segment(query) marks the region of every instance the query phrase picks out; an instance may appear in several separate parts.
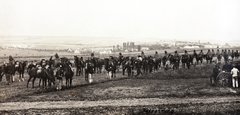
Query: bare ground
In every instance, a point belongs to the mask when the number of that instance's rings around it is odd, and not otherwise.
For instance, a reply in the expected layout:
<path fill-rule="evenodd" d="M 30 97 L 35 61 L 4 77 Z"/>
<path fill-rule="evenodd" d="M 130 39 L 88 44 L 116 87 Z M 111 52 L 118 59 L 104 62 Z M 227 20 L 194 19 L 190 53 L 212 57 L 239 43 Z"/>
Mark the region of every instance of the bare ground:
<path fill-rule="evenodd" d="M 54 87 L 51 87 L 44 89 L 38 87 L 38 79 L 35 83 L 36 88 L 26 88 L 26 78 L 24 82 L 15 82 L 10 85 L 5 85 L 5 81 L 0 83 L 0 114 L 76 114 L 83 114 L 81 113 L 94 114 L 98 113 L 105 114 L 145 114 L 146 112 L 153 113 L 149 110 L 162 110 L 166 112 L 170 112 L 167 110 L 172 110 L 176 113 L 195 113 L 214 114 L 239 113 L 239 99 L 240 92 L 240 88 L 233 89 L 229 87 L 214 87 L 210 85 L 208 75 L 211 71 L 210 66 L 206 68 L 199 66 L 190 70 L 185 69 L 177 71 L 172 71 L 164 72 L 162 70 L 152 74 L 143 75 L 139 77 L 130 77 L 122 76 L 120 72 L 117 75 L 117 79 L 108 80 L 105 73 L 101 74 L 96 74 L 94 77 L 94 83 L 89 84 L 85 82 L 83 76 L 74 76 L 73 87 L 69 88 L 65 88 L 61 91 L 56 91 Z"/>

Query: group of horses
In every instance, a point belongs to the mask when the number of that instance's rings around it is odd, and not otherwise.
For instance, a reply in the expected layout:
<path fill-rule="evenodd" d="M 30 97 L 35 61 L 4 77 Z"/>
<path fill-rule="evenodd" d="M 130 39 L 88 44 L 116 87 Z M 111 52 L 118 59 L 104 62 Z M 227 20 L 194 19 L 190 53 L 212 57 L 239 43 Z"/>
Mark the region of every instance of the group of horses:
<path fill-rule="evenodd" d="M 66 57 L 62 58 L 55 58 L 53 61 L 52 57 L 48 60 L 43 59 L 38 62 L 35 64 L 34 65 L 32 60 L 29 64 L 27 61 L 15 61 L 13 60 L 3 64 L 4 65 L 0 66 L 0 81 L 2 81 L 2 78 L 4 74 L 10 74 L 11 79 L 9 80 L 11 81 L 6 81 L 9 83 L 14 81 L 14 77 L 18 72 L 19 76 L 19 81 L 24 81 L 24 73 L 26 69 L 28 76 L 29 74 L 29 78 L 27 82 L 27 88 L 29 84 L 32 79 L 32 87 L 34 87 L 34 83 L 36 78 L 39 78 L 39 87 L 42 82 L 42 87 L 50 86 L 53 84 L 55 84 L 56 72 L 58 71 L 62 71 L 63 73 L 63 77 L 67 78 L 66 79 L 66 86 L 71 86 L 72 84 L 72 80 L 74 73 L 71 67 L 71 63 L 70 62 Z M 8 69 L 5 68 L 10 68 Z"/>
<path fill-rule="evenodd" d="M 75 75 L 78 76 L 85 76 L 85 80 L 90 83 L 91 77 L 94 74 L 105 72 L 108 73 L 108 78 L 112 79 L 116 77 L 116 72 L 122 71 L 122 75 L 125 75 L 125 72 L 127 72 L 127 76 L 132 76 L 136 75 L 136 76 L 140 75 L 144 73 L 151 73 L 157 71 L 161 68 L 164 68 L 165 70 L 172 69 L 179 69 L 181 63 L 183 69 L 187 67 L 189 69 L 191 65 L 195 65 L 203 62 L 203 58 L 209 63 L 213 63 L 213 57 L 217 57 L 218 60 L 221 60 L 223 57 L 227 62 L 229 59 L 238 58 L 239 56 L 238 51 L 234 52 L 234 55 L 231 54 L 224 51 L 222 53 L 218 52 L 217 53 L 211 52 L 210 54 L 209 50 L 206 54 L 201 53 L 202 51 L 198 54 L 194 51 L 191 55 L 186 52 L 181 55 L 175 52 L 174 54 L 169 53 L 165 53 L 164 56 L 160 56 L 157 52 L 154 56 L 148 55 L 150 56 L 141 55 L 135 56 L 123 56 L 120 52 L 118 56 L 112 56 L 104 58 L 95 57 L 92 55 L 86 59 L 82 57 L 74 56 L 74 63 L 71 63 L 69 59 L 65 57 L 61 58 L 57 56 L 53 60 L 51 56 L 48 60 L 43 59 L 36 63 L 37 64 L 29 63 L 26 61 L 19 61 L 11 62 L 6 65 L 11 67 L 10 72 L 12 76 L 17 72 L 19 73 L 19 79 L 24 81 L 24 71 L 26 67 L 29 78 L 27 84 L 27 88 L 32 78 L 32 87 L 34 87 L 34 82 L 36 78 L 40 78 L 39 87 L 41 81 L 44 88 L 45 86 L 55 84 L 55 78 L 57 78 L 56 74 L 58 71 L 62 71 L 63 75 L 66 79 L 66 86 L 72 86 L 72 80 L 74 73 L 72 68 L 74 67 L 76 68 Z M 4 71 L 6 64 L 4 64 L 0 68 L 0 81 L 5 72 Z"/>

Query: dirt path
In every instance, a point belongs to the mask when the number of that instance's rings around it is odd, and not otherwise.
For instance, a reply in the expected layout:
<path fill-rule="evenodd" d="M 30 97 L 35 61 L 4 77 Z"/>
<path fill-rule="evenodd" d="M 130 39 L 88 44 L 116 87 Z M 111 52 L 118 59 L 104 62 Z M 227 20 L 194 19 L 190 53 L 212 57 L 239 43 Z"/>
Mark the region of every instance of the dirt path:
<path fill-rule="evenodd" d="M 36 102 L 14 102 L 4 103 L 0 103 L 0 111 L 17 110 L 37 109 L 48 109 L 67 108 L 83 108 L 101 106 L 136 106 L 153 105 L 172 104 L 184 104 L 188 103 L 195 104 L 203 103 L 201 104 L 218 103 L 229 103 L 240 102 L 240 97 L 236 96 L 234 97 L 223 97 L 203 98 L 205 97 L 199 98 L 168 98 L 164 99 L 156 98 L 151 98 L 131 99 L 113 100 L 93 101 L 56 101 Z"/>

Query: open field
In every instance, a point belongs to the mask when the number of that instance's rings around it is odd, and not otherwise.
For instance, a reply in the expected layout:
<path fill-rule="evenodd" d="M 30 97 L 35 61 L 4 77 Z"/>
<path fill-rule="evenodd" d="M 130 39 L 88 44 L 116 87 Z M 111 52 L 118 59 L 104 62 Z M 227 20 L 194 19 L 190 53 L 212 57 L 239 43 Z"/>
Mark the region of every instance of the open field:
<path fill-rule="evenodd" d="M 207 64 L 204 60 L 203 65 L 191 66 L 191 69 L 182 68 L 176 71 L 170 70 L 166 71 L 162 69 L 150 74 L 144 74 L 138 77 L 129 77 L 121 75 L 121 69 L 117 74 L 117 79 L 107 79 L 107 73 L 97 74 L 94 75 L 94 83 L 89 84 L 84 80 L 84 76 L 74 76 L 73 81 L 73 87 L 69 88 L 63 87 L 63 90 L 58 91 L 53 87 L 51 87 L 44 89 L 38 87 L 38 78 L 35 82 L 35 88 L 31 88 L 32 83 L 29 84 L 29 88 L 26 88 L 27 80 L 29 76 L 25 73 L 25 82 L 18 82 L 18 75 L 16 75 L 16 81 L 10 85 L 6 85 L 4 75 L 2 83 L 0 81 L 0 105 L 10 105 L 5 107 L 5 109 L 0 109 L 0 114 L 27 114 L 31 115 L 38 114 L 84 114 L 110 114 L 108 115 L 117 114 L 154 114 L 153 112 L 160 111 L 168 113 L 174 111 L 175 114 L 195 114 L 200 113 L 209 115 L 210 114 L 221 114 L 223 115 L 240 113 L 239 105 L 240 88 L 233 89 L 229 87 L 215 87 L 211 86 L 209 77 L 212 73 L 212 69 L 215 65 Z M 8 59 L 8 55 L 13 55 L 15 60 L 33 60 L 38 61 L 43 58 L 48 59 L 52 56 L 54 56 L 56 52 L 41 51 L 7 50 L 1 50 L 1 54 L 7 54 L 1 57 L 1 62 Z M 64 56 L 69 58 L 73 61 L 72 59 L 75 54 L 64 52 L 57 52 L 60 57 Z M 136 56 L 140 54 L 140 52 L 133 52 L 127 53 L 123 52 L 123 56 Z M 153 55 L 156 51 L 146 51 L 145 54 L 149 55 Z M 172 52 L 176 49 L 167 49 L 168 52 Z M 19 108 L 14 109 L 17 103 L 19 103 Z M 158 52 L 161 54 L 166 50 L 159 50 Z M 178 50 L 181 54 L 184 50 Z M 101 57 L 107 57 L 110 55 L 105 55 Z M 97 58 L 102 56 L 96 55 Z M 86 58 L 88 56 L 81 55 Z M 112 55 L 119 55 L 117 53 Z M 53 104 L 58 103 L 59 105 Z"/>
<path fill-rule="evenodd" d="M 169 71 L 161 70 L 151 74 L 145 74 L 139 77 L 129 77 L 121 75 L 121 71 L 117 74 L 117 78 L 111 80 L 107 79 L 106 73 L 98 74 L 94 74 L 94 82 L 90 84 L 86 83 L 83 76 L 74 76 L 72 88 L 65 88 L 61 91 L 57 91 L 51 87 L 44 89 L 38 87 L 38 79 L 35 83 L 36 88 L 26 88 L 26 81 L 29 75 L 26 75 L 24 83 L 16 81 L 10 85 L 5 85 L 5 76 L 0 85 L 0 101 L 2 104 L 10 102 L 21 102 L 25 103 L 29 105 L 36 103 L 39 107 L 26 109 L 21 109 L 19 104 L 19 109 L 10 111 L 0 110 L 0 114 L 75 114 L 79 114 L 83 113 L 90 114 L 94 114 L 98 113 L 103 114 L 146 114 L 146 110 L 151 113 L 151 110 L 161 110 L 168 112 L 173 110 L 175 114 L 184 114 L 188 113 L 191 114 L 195 113 L 210 114 L 227 114 L 240 113 L 240 109 L 235 107 L 240 105 L 239 101 L 237 100 L 240 95 L 240 88 L 234 89 L 227 87 L 214 87 L 210 85 L 209 77 L 212 71 L 213 65 L 198 65 L 189 69 L 190 70 L 182 68 L 176 71 L 170 70 Z M 52 105 L 52 108 L 44 108 L 40 109 L 40 101 L 43 102 L 47 105 Z M 67 102 L 67 108 L 63 107 L 58 108 L 56 104 L 54 107 L 54 102 L 59 102 L 60 106 Z M 107 101 L 109 105 L 101 104 L 97 105 L 99 101 Z M 80 103 L 85 103 L 87 107 L 79 106 Z M 153 99 L 164 99 L 158 103 Z M 121 103 L 128 103 L 129 106 L 123 105 L 121 107 Z M 147 102 L 141 101 L 143 99 L 150 99 Z M 210 99 L 200 101 L 196 99 Z M 179 102 L 172 100 L 179 100 L 183 100 Z M 89 102 L 92 106 L 88 107 Z M 125 101 L 128 99 L 133 101 Z M 75 102 L 78 106 L 74 106 Z M 190 100 L 189 102 L 185 100 Z M 209 100 L 214 100 L 213 102 Z"/>

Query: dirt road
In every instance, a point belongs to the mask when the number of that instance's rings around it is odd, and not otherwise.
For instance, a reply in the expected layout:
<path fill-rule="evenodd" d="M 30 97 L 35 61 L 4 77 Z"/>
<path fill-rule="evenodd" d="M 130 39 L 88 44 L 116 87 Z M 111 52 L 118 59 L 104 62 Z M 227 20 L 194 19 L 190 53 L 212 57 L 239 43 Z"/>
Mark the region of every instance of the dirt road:
<path fill-rule="evenodd" d="M 185 104 L 189 103 L 194 104 L 198 104 L 203 103 L 201 104 L 220 103 L 235 103 L 240 102 L 240 98 L 237 96 L 230 96 L 228 97 L 219 97 L 203 98 L 205 97 L 199 98 L 167 98 L 163 99 L 157 98 L 150 98 L 130 99 L 111 100 L 95 101 L 55 101 L 35 102 L 14 102 L 4 103 L 0 103 L 0 111 L 18 110 L 37 109 L 48 109 L 67 108 L 85 108 L 89 107 L 106 106 L 141 106 L 148 105 L 146 106 L 153 105 L 173 104 Z"/>

